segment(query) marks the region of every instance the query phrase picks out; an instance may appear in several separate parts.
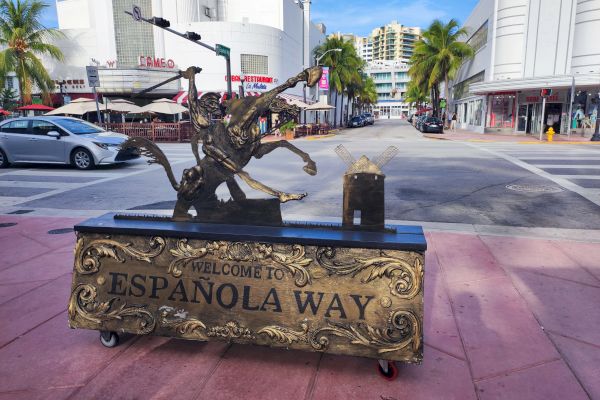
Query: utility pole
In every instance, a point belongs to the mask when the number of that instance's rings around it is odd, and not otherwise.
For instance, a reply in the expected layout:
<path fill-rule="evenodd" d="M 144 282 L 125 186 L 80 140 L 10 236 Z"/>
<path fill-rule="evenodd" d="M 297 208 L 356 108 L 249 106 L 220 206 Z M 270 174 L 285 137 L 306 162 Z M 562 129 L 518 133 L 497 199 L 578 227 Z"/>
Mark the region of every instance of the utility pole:
<path fill-rule="evenodd" d="M 227 81 L 227 85 L 228 99 L 232 98 L 231 68 L 230 55 L 230 48 L 220 44 L 216 44 L 215 47 L 211 46 L 200 41 L 202 36 L 195 32 L 189 32 L 181 33 L 170 28 L 170 21 L 160 17 L 144 18 L 141 14 L 141 10 L 138 6 L 134 6 L 132 11 L 123 11 L 127 14 L 133 17 L 133 19 L 139 22 L 142 21 L 160 28 L 212 51 L 218 56 L 224 57 L 226 61 Z"/>

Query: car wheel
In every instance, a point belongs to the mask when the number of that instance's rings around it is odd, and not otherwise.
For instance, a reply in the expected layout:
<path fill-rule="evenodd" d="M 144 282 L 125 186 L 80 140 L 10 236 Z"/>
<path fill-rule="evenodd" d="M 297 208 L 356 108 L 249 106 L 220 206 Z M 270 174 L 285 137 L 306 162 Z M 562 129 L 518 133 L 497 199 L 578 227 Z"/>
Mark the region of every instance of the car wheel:
<path fill-rule="evenodd" d="M 5 152 L 1 149 L 0 150 L 0 168 L 5 168 L 9 166 L 8 158 L 7 157 Z"/>
<path fill-rule="evenodd" d="M 72 152 L 71 159 L 71 164 L 75 166 L 77 169 L 86 170 L 93 169 L 95 165 L 93 157 L 91 153 L 87 150 L 83 148 L 77 148 Z"/>

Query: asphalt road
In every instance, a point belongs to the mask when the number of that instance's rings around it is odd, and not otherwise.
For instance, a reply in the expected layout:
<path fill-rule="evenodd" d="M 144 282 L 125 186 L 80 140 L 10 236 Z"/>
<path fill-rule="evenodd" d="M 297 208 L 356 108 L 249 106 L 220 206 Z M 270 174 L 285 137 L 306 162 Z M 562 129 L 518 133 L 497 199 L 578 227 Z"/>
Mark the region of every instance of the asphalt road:
<path fill-rule="evenodd" d="M 527 227 L 586 229 L 600 229 L 600 146 L 555 144 L 551 146 L 508 143 L 457 142 L 424 138 L 409 124 L 396 120 L 382 120 L 371 126 L 344 131 L 337 136 L 315 140 L 300 139 L 291 142 L 311 155 L 318 165 L 318 174 L 311 177 L 302 171 L 302 160 L 285 149 L 278 149 L 261 159 L 253 160 L 245 169 L 256 179 L 271 187 L 290 192 L 309 192 L 304 200 L 282 204 L 285 219 L 312 219 L 341 218 L 342 202 L 342 179 L 346 166 L 333 150 L 341 143 L 357 158 L 363 154 L 372 159 L 393 144 L 400 153 L 383 168 L 386 178 L 386 218 L 390 220 Z M 94 171 L 78 171 L 68 167 L 27 165 L 0 170 L 0 213 L 31 211 L 38 215 L 92 216 L 111 211 L 166 212 L 173 207 L 176 196 L 160 166 L 149 166 L 142 159 L 120 166 L 104 167 Z M 162 146 L 173 165 L 177 177 L 184 168 L 193 165 L 193 156 L 188 144 L 167 144 Z M 240 183 L 250 198 L 262 198 L 266 196 Z M 218 195 L 228 199 L 228 192 L 223 188 Z"/>

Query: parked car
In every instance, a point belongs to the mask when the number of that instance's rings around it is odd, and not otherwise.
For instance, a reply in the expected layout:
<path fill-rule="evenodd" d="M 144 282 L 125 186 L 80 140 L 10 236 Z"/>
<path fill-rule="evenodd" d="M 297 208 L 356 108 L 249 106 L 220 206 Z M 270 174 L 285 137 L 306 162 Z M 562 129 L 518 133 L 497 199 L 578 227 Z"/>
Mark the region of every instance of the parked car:
<path fill-rule="evenodd" d="M 421 131 L 424 133 L 443 133 L 443 122 L 441 119 L 434 117 L 426 117 L 421 124 Z"/>
<path fill-rule="evenodd" d="M 366 124 L 371 125 L 375 124 L 374 123 L 374 118 L 372 114 L 370 113 L 363 113 L 362 116 L 366 120 Z"/>
<path fill-rule="evenodd" d="M 353 116 L 348 123 L 348 127 L 354 128 L 355 127 L 361 127 L 365 126 L 365 122 L 366 120 L 361 116 Z"/>
<path fill-rule="evenodd" d="M 416 120 L 415 124 L 415 128 L 420 131 L 422 131 L 422 125 L 424 121 L 428 116 L 424 114 L 422 115 L 420 115 Z"/>
<path fill-rule="evenodd" d="M 0 122 L 0 168 L 5 167 L 12 163 L 44 163 L 69 164 L 79 169 L 92 169 L 97 165 L 118 163 L 140 157 L 139 153 L 133 149 L 121 150 L 118 146 L 128 139 L 127 135 L 107 131 L 100 127 L 77 118 L 54 116 L 42 116 L 18 118 Z"/>

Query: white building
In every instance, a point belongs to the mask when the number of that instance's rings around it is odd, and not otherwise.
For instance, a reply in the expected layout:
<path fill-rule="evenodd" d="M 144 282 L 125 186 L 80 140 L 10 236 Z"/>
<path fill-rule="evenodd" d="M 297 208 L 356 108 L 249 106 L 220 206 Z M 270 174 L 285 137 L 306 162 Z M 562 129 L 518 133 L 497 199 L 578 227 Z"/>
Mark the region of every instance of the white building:
<path fill-rule="evenodd" d="M 476 50 L 475 58 L 463 65 L 456 78 L 451 91 L 454 100 L 449 109 L 457 111 L 459 127 L 480 132 L 508 132 L 536 134 L 552 125 L 556 132 L 566 133 L 571 128 L 579 129 L 585 117 L 594 123 L 598 112 L 600 81 L 600 42 L 595 38 L 600 29 L 600 0 L 480 0 L 464 24 L 470 33 L 469 41 Z M 544 88 L 553 89 L 553 94 L 547 98 L 545 108 L 539 91 Z M 576 90 L 570 90 L 574 82 Z"/>
<path fill-rule="evenodd" d="M 85 65 L 99 65 L 101 86 L 97 91 L 108 97 L 122 97 L 142 90 L 175 75 L 177 70 L 183 70 L 190 66 L 199 66 L 204 70 L 196 77 L 199 91 L 227 91 L 225 59 L 207 49 L 146 23 L 134 21 L 125 11 L 131 11 L 134 4 L 140 7 L 145 18 L 161 17 L 170 21 L 172 29 L 181 32 L 191 31 L 200 34 L 204 43 L 213 46 L 218 43 L 230 47 L 233 91 L 238 92 L 241 74 L 246 76 L 245 91 L 261 92 L 269 90 L 314 63 L 311 51 L 325 40 L 323 26 L 319 27 L 310 22 L 310 0 L 252 0 L 57 0 L 59 29 L 67 36 L 58 43 L 65 56 L 64 63 L 49 61 L 45 63 L 52 78 L 63 83 L 63 92 L 74 98 L 89 95 L 92 91 L 87 84 Z M 159 97 L 183 98 L 181 91 L 187 90 L 187 80 L 177 80 L 148 94 L 145 101 Z M 289 92 L 303 97 L 303 86 L 299 85 Z M 307 99 L 316 99 L 316 91 L 308 89 Z"/>
<path fill-rule="evenodd" d="M 400 60 L 392 61 L 386 61 L 381 60 L 368 63 L 365 72 L 374 80 L 378 97 L 378 101 L 373 107 L 373 112 L 381 118 L 397 118 L 406 117 L 409 112 L 409 104 L 404 102 L 404 99 L 410 79 L 408 75 L 409 66 Z"/>

